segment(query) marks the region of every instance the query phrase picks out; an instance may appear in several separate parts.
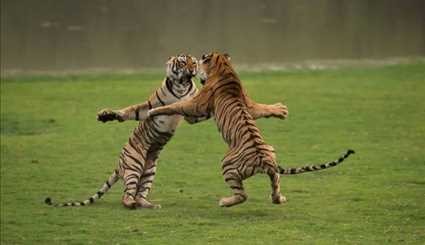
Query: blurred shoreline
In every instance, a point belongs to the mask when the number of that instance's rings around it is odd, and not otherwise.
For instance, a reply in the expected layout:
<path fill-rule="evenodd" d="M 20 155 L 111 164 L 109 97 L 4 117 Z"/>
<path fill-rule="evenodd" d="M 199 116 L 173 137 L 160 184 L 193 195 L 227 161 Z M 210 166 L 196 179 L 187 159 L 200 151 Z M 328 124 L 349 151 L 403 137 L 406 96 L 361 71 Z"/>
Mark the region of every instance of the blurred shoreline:
<path fill-rule="evenodd" d="M 369 68 L 405 64 L 425 63 L 425 57 L 399 57 L 380 59 L 345 59 L 323 60 L 308 60 L 296 62 L 269 63 L 249 64 L 243 64 L 235 63 L 235 69 L 239 72 L 253 72 L 284 71 L 307 71 L 330 70 L 350 68 Z M 99 68 L 77 69 L 69 69 L 60 71 L 56 70 L 38 70 L 10 69 L 1 71 L 1 78 L 3 79 L 26 76 L 57 76 L 80 75 L 109 75 L 118 74 L 122 75 L 149 74 L 154 74 L 163 73 L 165 68 L 161 67 L 142 67 L 138 69 L 120 68 Z"/>

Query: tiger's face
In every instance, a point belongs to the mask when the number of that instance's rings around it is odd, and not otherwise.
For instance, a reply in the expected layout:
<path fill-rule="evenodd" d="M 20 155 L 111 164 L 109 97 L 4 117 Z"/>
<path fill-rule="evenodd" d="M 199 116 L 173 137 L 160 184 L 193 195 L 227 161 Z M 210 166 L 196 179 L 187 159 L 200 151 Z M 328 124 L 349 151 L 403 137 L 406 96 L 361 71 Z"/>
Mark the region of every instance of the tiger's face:
<path fill-rule="evenodd" d="M 189 82 L 197 74 L 198 70 L 198 63 L 196 58 L 189 55 L 181 54 L 179 55 L 170 57 L 167 62 L 166 74 L 168 78 L 181 84 Z"/>
<path fill-rule="evenodd" d="M 201 81 L 201 84 L 204 85 L 207 80 L 211 75 L 217 71 L 216 69 L 219 68 L 221 63 L 227 63 L 230 61 L 230 57 L 227 53 L 221 54 L 217 52 L 210 52 L 212 53 L 202 55 L 202 56 L 199 62 L 199 74 L 198 74 Z"/>

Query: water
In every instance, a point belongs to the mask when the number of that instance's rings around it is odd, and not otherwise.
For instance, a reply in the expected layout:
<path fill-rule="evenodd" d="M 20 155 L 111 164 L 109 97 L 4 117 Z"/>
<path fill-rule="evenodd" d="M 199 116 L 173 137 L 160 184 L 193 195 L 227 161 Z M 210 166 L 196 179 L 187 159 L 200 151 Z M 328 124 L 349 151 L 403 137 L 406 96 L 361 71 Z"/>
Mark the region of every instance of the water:
<path fill-rule="evenodd" d="M 320 59 L 355 59 L 418 56 L 425 56 L 425 0 L 281 0 L 210 0 L 206 1 L 186 0 L 177 1 L 125 0 L 45 0 L 41 1 L 23 0 L 1 0 L 1 67 L 3 71 L 17 70 L 22 71 L 42 70 L 59 71 L 101 68 L 106 69 L 137 69 L 163 66 L 168 56 L 179 53 L 189 53 L 198 56 L 211 50 L 227 51 L 231 55 L 235 63 L 242 64 L 276 63 Z"/>

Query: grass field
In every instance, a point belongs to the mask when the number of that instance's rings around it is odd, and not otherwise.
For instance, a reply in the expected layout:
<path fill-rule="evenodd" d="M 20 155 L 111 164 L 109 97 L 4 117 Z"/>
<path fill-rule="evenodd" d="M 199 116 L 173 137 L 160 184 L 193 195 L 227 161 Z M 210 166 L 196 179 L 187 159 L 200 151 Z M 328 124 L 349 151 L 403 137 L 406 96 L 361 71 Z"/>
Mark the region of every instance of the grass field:
<path fill-rule="evenodd" d="M 362 68 L 320 71 L 309 71 L 241 73 L 241 77 L 251 97 L 259 102 L 272 103 L 281 101 L 288 105 L 290 113 L 289 120 L 259 119 L 258 124 L 267 142 L 275 147 L 279 161 L 289 166 L 295 166 L 303 163 L 332 160 L 348 148 L 354 148 L 358 153 L 339 166 L 325 171 L 281 178 L 282 190 L 290 201 L 283 205 L 271 205 L 268 176 L 258 175 L 245 182 L 249 198 L 246 203 L 232 208 L 218 208 L 218 199 L 230 193 L 220 173 L 220 161 L 226 149 L 213 121 L 192 125 L 183 122 L 172 140 L 161 153 L 158 172 L 151 199 L 163 207 L 158 210 L 126 210 L 121 206 L 122 181 L 118 182 L 100 201 L 88 207 L 76 208 L 53 208 L 42 203 L 47 195 L 57 201 L 80 200 L 94 193 L 107 178 L 116 165 L 118 154 L 135 126 L 135 122 L 101 124 L 95 120 L 97 110 L 107 107 L 118 108 L 143 101 L 160 84 L 163 74 L 158 72 L 133 75 L 91 75 L 52 77 L 26 77 L 4 79 L 1 84 L 1 244 L 291 244 L 425 244 L 425 63 L 405 65 L 394 65 L 378 68 Z"/>

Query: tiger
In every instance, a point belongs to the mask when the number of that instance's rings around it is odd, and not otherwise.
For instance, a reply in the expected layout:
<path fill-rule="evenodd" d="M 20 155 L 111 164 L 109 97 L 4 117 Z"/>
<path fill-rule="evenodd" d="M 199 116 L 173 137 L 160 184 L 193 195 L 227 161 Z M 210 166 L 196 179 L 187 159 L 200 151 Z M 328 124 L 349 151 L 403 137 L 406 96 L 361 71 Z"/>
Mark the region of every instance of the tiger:
<path fill-rule="evenodd" d="M 198 63 L 195 57 L 184 54 L 180 54 L 169 58 L 166 64 L 166 78 L 162 81 L 162 86 L 157 89 L 146 102 L 130 106 L 119 110 L 105 109 L 98 112 L 97 116 L 97 120 L 103 122 L 112 121 L 116 120 L 120 122 L 131 120 L 140 121 L 122 150 L 118 162 L 118 166 L 98 191 L 92 196 L 84 201 L 60 203 L 53 203 L 49 197 L 44 200 L 46 204 L 62 207 L 63 206 L 84 206 L 93 203 L 100 198 L 121 178 L 123 179 L 125 188 L 122 200 L 123 206 L 130 209 L 141 208 L 160 208 L 160 204 L 154 204 L 147 199 L 152 186 L 156 172 L 157 162 L 160 152 L 173 135 L 178 125 L 182 119 L 181 115 L 166 116 L 162 116 L 154 118 L 147 118 L 147 113 L 149 109 L 173 103 L 177 101 L 184 101 L 196 95 L 198 90 L 193 80 L 198 70 Z M 250 100 L 250 107 L 249 111 L 253 118 L 270 117 L 285 119 L 288 113 L 287 108 L 280 103 L 270 105 L 260 104 Z M 193 118 L 187 117 L 186 121 L 193 123 L 199 118 Z"/>
<path fill-rule="evenodd" d="M 212 52 L 202 56 L 199 62 L 199 69 L 198 76 L 204 85 L 197 95 L 187 101 L 180 101 L 170 105 L 154 108 L 148 111 L 148 116 L 152 118 L 165 115 L 182 115 L 186 117 L 213 118 L 216 122 L 218 129 L 229 148 L 222 161 L 222 174 L 226 183 L 232 191 L 233 195 L 219 199 L 219 207 L 230 207 L 245 202 L 248 196 L 243 187 L 244 180 L 258 173 L 268 174 L 271 184 L 271 199 L 273 204 L 280 204 L 287 201 L 286 197 L 280 193 L 280 174 L 295 174 L 324 169 L 338 165 L 355 152 L 350 149 L 338 159 L 327 163 L 291 168 L 283 168 L 277 162 L 274 148 L 265 142 L 252 116 L 249 112 L 246 93 L 238 76 L 231 64 L 229 55 L 216 52 Z"/>

